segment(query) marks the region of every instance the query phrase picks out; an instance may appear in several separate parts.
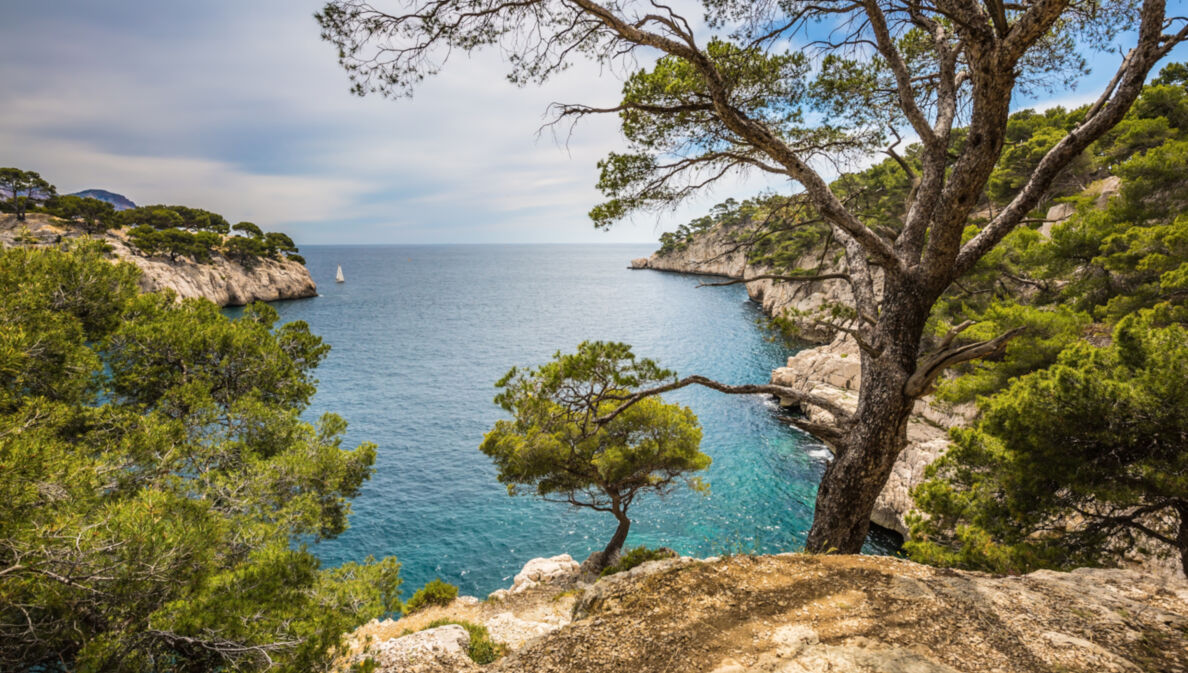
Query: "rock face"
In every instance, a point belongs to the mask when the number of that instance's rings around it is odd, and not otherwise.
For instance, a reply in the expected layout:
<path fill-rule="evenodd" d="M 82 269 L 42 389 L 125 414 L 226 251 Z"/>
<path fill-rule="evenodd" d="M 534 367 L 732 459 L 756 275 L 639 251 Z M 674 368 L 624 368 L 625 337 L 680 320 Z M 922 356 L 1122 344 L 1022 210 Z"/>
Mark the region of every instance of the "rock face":
<path fill-rule="evenodd" d="M 519 649 L 569 624 L 577 598 L 588 585 L 577 584 L 578 565 L 567 553 L 552 557 L 531 559 L 515 577 L 512 587 L 494 592 L 484 601 L 463 595 L 446 606 L 431 606 L 397 620 L 373 620 L 347 636 L 348 655 L 341 660 L 336 670 L 346 673 L 352 663 L 371 657 L 379 664 L 378 673 L 449 673 L 481 670 L 464 654 L 468 641 L 461 643 L 462 661 L 455 656 L 456 650 L 451 643 L 461 640 L 453 630 L 428 637 L 446 626 L 421 631 L 440 618 L 485 626 L 491 639 L 511 650 Z M 414 666 L 411 657 L 419 657 Z"/>
<path fill-rule="evenodd" d="M 512 593 L 520 593 L 539 584 L 547 583 L 562 584 L 569 582 L 576 578 L 579 571 L 580 565 L 567 553 L 548 558 L 535 558 L 529 561 L 514 578 L 513 582 Z"/>
<path fill-rule="evenodd" d="M 204 297 L 221 306 L 234 306 L 245 305 L 254 301 L 271 301 L 312 297 L 317 296 L 317 287 L 305 266 L 293 260 L 261 259 L 251 268 L 216 254 L 210 263 L 199 264 L 183 259 L 173 262 L 163 257 L 144 257 L 133 252 L 121 241 L 113 239 L 112 244 L 115 253 L 123 260 L 135 264 L 142 272 L 140 286 L 147 292 L 171 289 L 181 298 Z"/>
<path fill-rule="evenodd" d="M 822 673 L 831 672 L 937 673 L 1164 672 L 1188 672 L 1188 583 L 1122 570 L 1081 570 L 1070 573 L 1043 571 L 1020 577 L 992 577 L 985 574 L 937 569 L 887 557 L 784 555 L 666 563 L 628 576 L 603 579 L 592 588 L 598 599 L 580 601 L 581 617 L 568 626 L 532 642 L 489 667 L 488 671 L 536 673 L 648 673 Z"/>
<path fill-rule="evenodd" d="M 140 287 L 147 292 L 171 289 L 181 298 L 204 297 L 221 306 L 245 305 L 254 301 L 273 301 L 317 296 L 317 288 L 304 264 L 288 259 L 278 260 L 262 259 L 250 268 L 216 253 L 209 263 L 199 263 L 183 258 L 174 262 L 165 257 L 146 257 L 131 249 L 119 230 L 103 236 L 116 258 L 136 265 L 142 272 Z M 0 245 L 8 246 L 19 243 L 32 243 L 38 245 L 53 245 L 70 238 L 81 236 L 80 232 L 43 213 L 30 213 L 24 223 L 18 223 L 12 215 L 0 215 Z"/>
<path fill-rule="evenodd" d="M 381 671 L 398 671 L 404 673 L 428 673 L 478 671 L 478 667 L 467 655 L 470 638 L 468 633 L 462 626 L 451 624 L 414 633 L 403 637 L 386 640 L 373 647 L 369 654 Z"/>
<path fill-rule="evenodd" d="M 1013 578 L 934 568 L 890 557 L 782 554 L 702 559 L 672 558 L 649 562 L 590 584 L 539 584 L 494 605 L 460 600 L 449 606 L 430 608 L 397 621 L 371 622 L 348 637 L 353 652 L 335 669 L 342 672 L 368 655 L 376 659 L 379 673 L 437 673 L 487 671 L 491 673 L 950 673 L 1188 673 L 1188 582 L 1126 570 L 1081 569 L 1070 573 L 1043 571 Z M 460 627 L 441 627 L 404 636 L 442 617 L 485 625 L 495 641 L 510 645 L 507 656 L 480 669 L 460 655 L 467 643 Z M 370 638 L 367 654 L 358 647 Z"/>
<path fill-rule="evenodd" d="M 772 269 L 748 264 L 745 251 L 736 247 L 735 239 L 739 230 L 718 227 L 699 235 L 682 250 L 662 254 L 658 252 L 647 258 L 645 266 L 637 266 L 638 260 L 632 261 L 632 268 L 643 268 L 664 271 L 722 276 L 734 279 L 753 277 L 772 273 Z M 800 337 L 811 342 L 828 343 L 835 333 L 809 320 L 797 320 L 795 316 L 810 313 L 827 303 L 848 303 L 851 298 L 849 287 L 843 280 L 829 280 L 805 283 L 783 283 L 763 278 L 746 284 L 749 297 L 760 304 L 768 315 L 789 317 L 796 322 Z M 817 259 L 806 259 L 800 264 L 807 268 L 815 268 Z"/>
<path fill-rule="evenodd" d="M 1121 192 L 1121 179 L 1116 176 L 1109 176 L 1090 185 L 1085 191 L 1083 195 L 1092 197 L 1094 207 L 1100 209 L 1105 208 L 1112 197 Z M 1039 232 L 1046 237 L 1050 236 L 1053 227 L 1065 221 L 1075 213 L 1076 209 L 1074 203 L 1062 202 L 1051 206 L 1045 216 L 1046 221 L 1040 228 Z"/>

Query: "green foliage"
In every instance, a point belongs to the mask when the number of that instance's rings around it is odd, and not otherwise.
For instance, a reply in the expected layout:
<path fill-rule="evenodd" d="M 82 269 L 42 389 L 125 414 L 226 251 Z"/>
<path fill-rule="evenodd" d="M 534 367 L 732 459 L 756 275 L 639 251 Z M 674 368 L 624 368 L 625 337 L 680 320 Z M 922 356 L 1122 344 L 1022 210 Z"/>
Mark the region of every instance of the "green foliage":
<path fill-rule="evenodd" d="M 264 233 L 256 224 L 249 222 L 240 222 L 232 227 L 232 230 L 254 238 L 264 238 Z"/>
<path fill-rule="evenodd" d="M 482 665 L 491 664 L 507 652 L 507 646 L 492 640 L 489 631 L 485 626 L 462 620 L 440 619 L 429 623 L 423 630 L 449 625 L 457 625 L 463 627 L 468 633 L 470 638 L 467 650 L 468 657 L 477 664 Z"/>
<path fill-rule="evenodd" d="M 261 237 L 233 236 L 224 241 L 223 252 L 228 258 L 246 265 L 250 266 L 263 257 L 268 256 L 268 248 Z"/>
<path fill-rule="evenodd" d="M 600 577 L 604 577 L 629 570 L 646 562 L 674 557 L 676 553 L 668 549 L 649 549 L 645 546 L 638 546 L 623 553 L 615 563 L 604 568 L 600 573 Z"/>
<path fill-rule="evenodd" d="M 1012 115 L 1007 125 L 1006 146 L 988 182 L 988 196 L 996 204 L 1006 204 L 1021 190 L 1045 154 L 1083 119 L 1086 107 L 1070 111 L 1058 106 L 1039 113 L 1032 110 L 1024 110 Z M 1086 187 L 1095 169 L 1092 157 L 1087 153 L 1082 153 L 1062 171 L 1060 176 L 1054 181 L 1050 191 L 1053 196 L 1062 196 L 1077 192 Z"/>
<path fill-rule="evenodd" d="M 438 578 L 431 581 L 416 591 L 404 606 L 404 614 L 411 614 L 428 606 L 447 606 L 457 598 L 458 592 L 458 587 L 443 581 Z"/>
<path fill-rule="evenodd" d="M 16 214 L 18 221 L 23 221 L 29 206 L 35 203 L 56 196 L 56 188 L 34 171 L 28 171 L 13 167 L 2 167 L 0 171 L 0 191 L 7 193 L 7 210 Z"/>
<path fill-rule="evenodd" d="M 122 225 L 130 227 L 129 242 L 143 253 L 150 256 L 164 254 L 174 261 L 181 257 L 187 257 L 198 263 L 210 262 L 214 253 L 221 252 L 228 258 L 251 268 L 262 258 L 279 259 L 283 256 L 305 264 L 290 236 L 280 232 L 264 232 L 252 222 L 241 222 L 232 227 L 220 214 L 185 206 L 152 205 L 127 210 L 118 214 L 118 220 Z M 225 236 L 232 231 L 244 234 L 236 236 Z"/>
<path fill-rule="evenodd" d="M 196 233 L 204 231 L 222 235 L 230 232 L 230 226 L 222 216 L 212 212 L 180 205 L 150 205 L 125 210 L 120 213 L 120 219 L 128 227 L 147 226 L 160 230 L 177 228 Z"/>
<path fill-rule="evenodd" d="M 213 253 L 222 241 L 218 234 L 207 231 L 192 232 L 177 228 L 155 229 L 146 225 L 140 225 L 129 231 L 129 241 L 137 248 L 148 255 L 164 254 L 172 261 L 177 261 L 181 257 L 187 257 L 198 263 L 209 262 Z"/>
<path fill-rule="evenodd" d="M 55 216 L 81 223 L 85 231 L 92 234 L 101 233 L 117 225 L 117 214 L 112 204 L 93 198 L 68 195 L 56 197 L 47 200 L 44 210 Z"/>
<path fill-rule="evenodd" d="M 345 421 L 327 414 L 314 426 L 300 419 L 313 390 L 312 372 L 328 348 L 301 323 L 278 326 L 275 310 L 253 305 L 240 320 L 228 320 L 211 302 L 137 294 L 135 266 L 110 263 L 94 243 L 71 249 L 17 248 L 0 251 L 0 561 L 0 666 L 6 670 L 53 669 L 131 671 L 247 670 L 324 671 L 344 632 L 400 606 L 398 564 L 392 558 L 324 570 L 305 546 L 345 531 L 350 502 L 371 472 L 375 447 L 341 448 Z"/>
<path fill-rule="evenodd" d="M 1188 332 L 1181 325 L 1159 326 L 1156 312 L 1122 319 L 1110 347 L 1097 348 L 1081 341 L 1065 349 L 1054 366 L 1022 377 L 984 403 L 982 418 L 976 428 L 953 431 L 954 447 L 927 470 L 928 481 L 913 491 L 919 508 L 929 516 L 912 521 L 912 540 L 905 546 L 914 558 L 929 563 L 986 569 L 999 572 L 1023 572 L 1042 567 L 1058 568 L 1115 563 L 1121 551 L 1144 548 L 1152 539 L 1178 546 L 1183 562 L 1188 565 L 1184 536 L 1168 529 L 1168 517 L 1188 527 Z"/>
<path fill-rule="evenodd" d="M 500 481 L 507 485 L 509 494 L 532 493 L 546 499 L 613 513 L 621 524 L 611 545 L 621 544 L 629 523 L 625 512 L 637 496 L 648 491 L 663 495 L 682 482 L 701 490 L 705 485 L 687 475 L 707 468 L 712 460 L 699 450 L 701 431 L 690 409 L 649 396 L 623 409 L 619 408 L 630 394 L 650 385 L 673 380 L 674 374 L 648 359 L 637 359 L 626 344 L 606 342 L 582 342 L 575 354 L 555 354 L 553 361 L 525 373 L 513 368 L 495 385 L 502 389 L 494 400 L 514 417 L 510 420 L 500 420 L 486 436 L 479 449 L 494 460 Z"/>
<path fill-rule="evenodd" d="M 1009 342 L 1003 355 L 999 357 L 974 361 L 959 370 L 963 375 L 940 384 L 939 398 L 953 402 L 966 402 L 1001 390 L 1017 377 L 1053 364 L 1064 349 L 1076 343 L 1084 337 L 1090 324 L 1090 317 L 1063 306 L 1041 308 L 1005 301 L 991 305 L 979 314 L 980 321 L 963 334 L 971 340 L 986 340 L 1016 328 L 1024 328 L 1023 333 Z"/>

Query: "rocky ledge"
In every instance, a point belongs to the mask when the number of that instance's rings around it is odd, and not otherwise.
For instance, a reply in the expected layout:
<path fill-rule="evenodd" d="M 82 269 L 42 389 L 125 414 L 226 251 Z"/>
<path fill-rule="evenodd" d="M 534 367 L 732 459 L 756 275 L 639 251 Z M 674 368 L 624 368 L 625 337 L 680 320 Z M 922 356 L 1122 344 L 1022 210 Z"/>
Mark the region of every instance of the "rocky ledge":
<path fill-rule="evenodd" d="M 119 238 L 111 237 L 109 241 L 115 254 L 121 259 L 135 264 L 142 272 L 139 285 L 145 292 L 172 290 L 181 298 L 204 297 L 221 306 L 240 306 L 256 301 L 271 301 L 304 298 L 317 296 L 317 288 L 305 265 L 290 259 L 260 259 L 250 267 L 216 254 L 209 263 L 197 263 L 183 258 L 173 262 L 163 257 L 145 257 L 132 251 Z"/>
<path fill-rule="evenodd" d="M 512 589 L 501 599 L 460 598 L 447 607 L 434 607 L 396 621 L 372 622 L 350 635 L 351 654 L 339 662 L 340 671 L 371 657 L 381 673 L 510 672 L 555 673 L 687 672 L 692 673 L 806 673 L 856 671 L 896 673 L 1111 672 L 1188 673 L 1188 582 L 1125 570 L 1082 569 L 1069 573 L 1046 571 L 1011 577 L 938 569 L 888 557 L 783 554 L 706 559 L 676 558 L 650 562 L 593 583 L 584 582 L 569 557 L 533 560 L 554 570 L 518 593 Z M 508 645 L 508 655 L 482 668 L 464 656 L 470 637 L 457 625 L 420 630 L 439 618 L 485 625 L 494 640 Z"/>
<path fill-rule="evenodd" d="M 181 298 L 204 297 L 221 306 L 236 306 L 258 301 L 271 301 L 312 297 L 317 295 L 317 287 L 304 265 L 292 259 L 260 259 L 251 267 L 217 254 L 207 263 L 198 263 L 183 257 L 174 262 L 163 256 L 147 257 L 131 249 L 120 231 L 112 231 L 101 238 L 112 247 L 114 258 L 134 264 L 141 270 L 140 287 L 147 292 L 171 289 Z M 0 245 L 13 245 L 19 236 L 27 236 L 37 244 L 51 244 L 82 234 L 58 220 L 42 213 L 30 213 L 26 221 L 19 224 L 12 215 L 0 217 Z"/>

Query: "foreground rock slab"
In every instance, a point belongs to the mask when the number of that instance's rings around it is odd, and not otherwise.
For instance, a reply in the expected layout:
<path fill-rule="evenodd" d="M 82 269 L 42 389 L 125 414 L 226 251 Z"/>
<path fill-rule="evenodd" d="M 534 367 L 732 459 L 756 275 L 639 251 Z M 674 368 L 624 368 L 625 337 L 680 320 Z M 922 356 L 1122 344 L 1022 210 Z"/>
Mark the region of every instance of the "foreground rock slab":
<path fill-rule="evenodd" d="M 370 656 L 378 666 L 378 670 L 406 673 L 435 673 L 477 671 L 478 667 L 469 659 L 466 652 L 469 645 L 469 635 L 463 627 L 456 625 L 446 625 L 381 642 L 373 647 Z"/>
<path fill-rule="evenodd" d="M 1125 570 L 1081 570 L 1070 573 L 1042 572 L 1007 578 L 933 568 L 887 557 L 781 555 L 671 564 L 617 580 L 599 582 L 579 603 L 582 618 L 519 649 L 486 670 L 544 673 L 680 672 L 721 673 L 868 671 L 925 673 L 1056 672 L 1116 672 L 1188 673 L 1188 583 Z"/>

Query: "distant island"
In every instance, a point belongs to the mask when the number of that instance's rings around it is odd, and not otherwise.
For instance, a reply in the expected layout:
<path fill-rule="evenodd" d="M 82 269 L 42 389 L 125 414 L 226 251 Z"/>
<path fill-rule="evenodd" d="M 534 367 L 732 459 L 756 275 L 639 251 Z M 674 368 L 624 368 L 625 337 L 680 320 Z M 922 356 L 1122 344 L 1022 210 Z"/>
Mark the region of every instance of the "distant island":
<path fill-rule="evenodd" d="M 136 204 L 127 197 L 123 195 L 101 189 L 87 189 L 81 191 L 75 192 L 69 195 L 85 198 L 91 198 L 111 204 L 117 212 L 136 208 Z"/>

